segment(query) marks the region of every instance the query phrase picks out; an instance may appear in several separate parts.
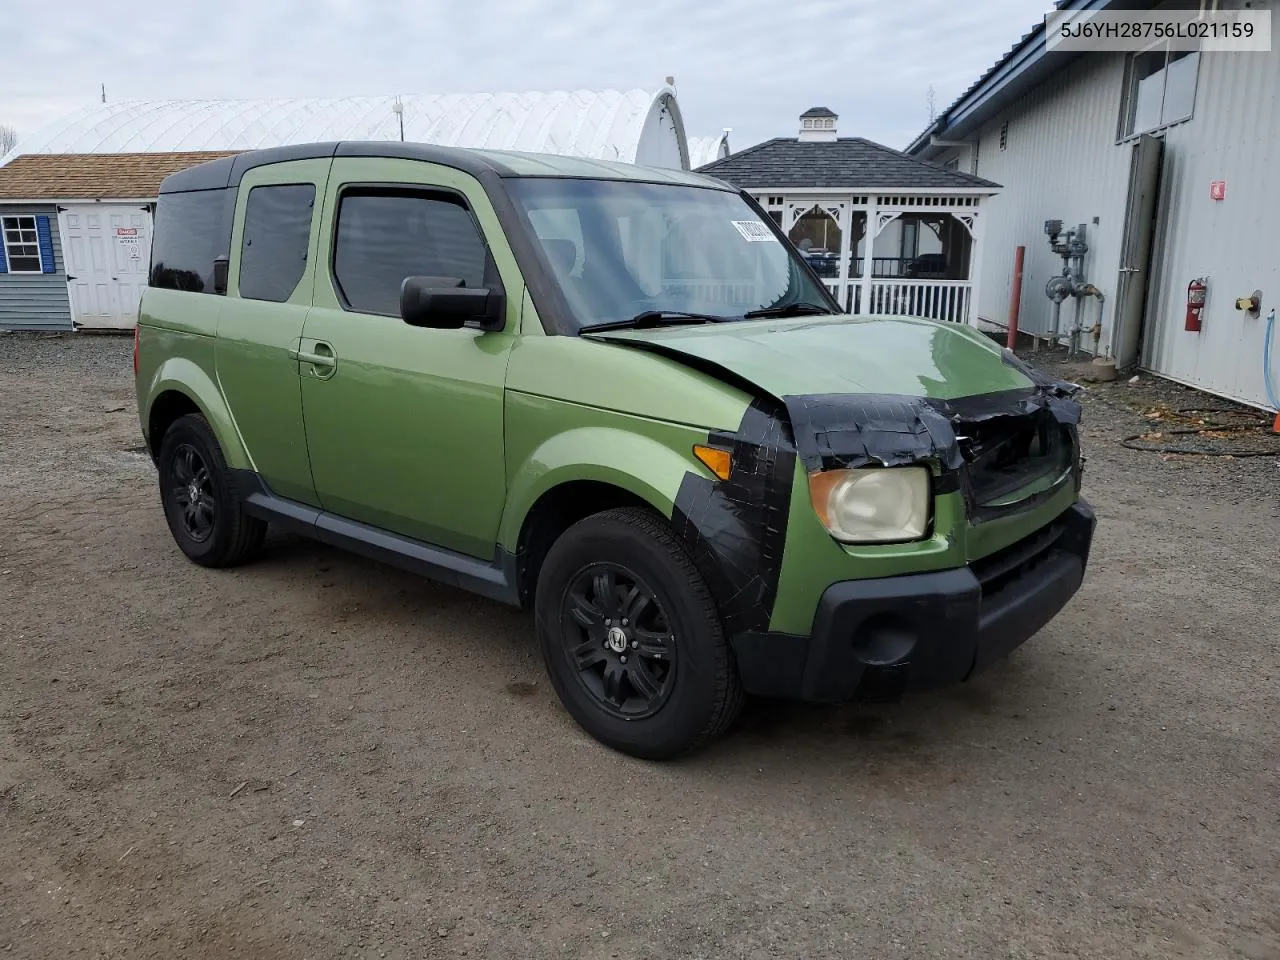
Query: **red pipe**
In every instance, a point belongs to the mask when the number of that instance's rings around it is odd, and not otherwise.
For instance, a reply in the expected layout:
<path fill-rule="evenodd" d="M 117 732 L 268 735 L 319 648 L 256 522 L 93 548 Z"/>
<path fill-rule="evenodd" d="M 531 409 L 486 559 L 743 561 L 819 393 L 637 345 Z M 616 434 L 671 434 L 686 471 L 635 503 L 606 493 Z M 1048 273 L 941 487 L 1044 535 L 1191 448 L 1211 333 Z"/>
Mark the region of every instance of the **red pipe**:
<path fill-rule="evenodd" d="M 1025 246 L 1016 246 L 1013 281 L 1009 312 L 1007 344 L 1008 349 L 1014 349 L 1017 343 L 1019 312 L 1022 287 Z"/>

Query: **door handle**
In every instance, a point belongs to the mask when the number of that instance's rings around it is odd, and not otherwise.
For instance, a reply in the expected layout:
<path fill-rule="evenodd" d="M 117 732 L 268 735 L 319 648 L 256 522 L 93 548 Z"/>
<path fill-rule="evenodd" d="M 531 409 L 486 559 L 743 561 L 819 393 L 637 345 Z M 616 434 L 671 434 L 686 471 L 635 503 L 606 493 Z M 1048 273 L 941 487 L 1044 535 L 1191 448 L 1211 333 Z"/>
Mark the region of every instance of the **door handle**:
<path fill-rule="evenodd" d="M 330 344 L 322 341 L 315 341 L 311 351 L 299 349 L 291 349 L 288 354 L 292 359 L 311 365 L 313 375 L 325 379 L 333 375 L 336 369 L 336 357 Z"/>
<path fill-rule="evenodd" d="M 335 358 L 331 355 L 326 355 L 301 351 L 291 351 L 292 356 L 299 361 L 322 367 L 333 367 L 336 362 Z"/>

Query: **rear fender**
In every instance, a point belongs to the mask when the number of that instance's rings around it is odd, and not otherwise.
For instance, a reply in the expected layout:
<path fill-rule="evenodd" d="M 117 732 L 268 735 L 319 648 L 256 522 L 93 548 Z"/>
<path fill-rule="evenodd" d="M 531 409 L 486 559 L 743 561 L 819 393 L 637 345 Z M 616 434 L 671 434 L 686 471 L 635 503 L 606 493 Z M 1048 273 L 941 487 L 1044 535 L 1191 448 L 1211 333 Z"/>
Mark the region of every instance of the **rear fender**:
<path fill-rule="evenodd" d="M 228 466 L 233 469 L 256 470 L 220 390 L 213 380 L 199 365 L 184 357 L 169 357 L 156 368 L 147 386 L 145 394 L 148 399 L 145 409 L 141 412 L 144 426 L 150 422 L 151 409 L 157 398 L 170 391 L 184 395 L 194 403 L 209 423 Z M 159 439 L 148 437 L 148 441 L 154 443 Z"/>

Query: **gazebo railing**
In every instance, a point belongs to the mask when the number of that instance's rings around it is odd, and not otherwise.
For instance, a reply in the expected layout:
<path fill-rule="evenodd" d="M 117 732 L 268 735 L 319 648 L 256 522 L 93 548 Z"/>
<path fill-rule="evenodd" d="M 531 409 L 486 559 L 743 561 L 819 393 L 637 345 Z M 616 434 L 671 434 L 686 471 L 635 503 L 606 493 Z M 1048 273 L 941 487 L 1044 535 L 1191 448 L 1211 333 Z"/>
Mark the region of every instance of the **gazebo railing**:
<path fill-rule="evenodd" d="M 861 282 L 856 278 L 843 284 L 837 280 L 823 280 L 824 285 L 849 314 L 865 314 L 919 316 L 943 321 L 961 323 L 969 323 L 973 282 L 968 280 L 872 279 L 869 302 L 863 306 Z"/>
<path fill-rule="evenodd" d="M 972 280 L 957 280 L 872 279 L 870 302 L 864 313 L 877 314 L 918 316 L 938 320 L 965 324 L 969 322 L 972 288 Z"/>

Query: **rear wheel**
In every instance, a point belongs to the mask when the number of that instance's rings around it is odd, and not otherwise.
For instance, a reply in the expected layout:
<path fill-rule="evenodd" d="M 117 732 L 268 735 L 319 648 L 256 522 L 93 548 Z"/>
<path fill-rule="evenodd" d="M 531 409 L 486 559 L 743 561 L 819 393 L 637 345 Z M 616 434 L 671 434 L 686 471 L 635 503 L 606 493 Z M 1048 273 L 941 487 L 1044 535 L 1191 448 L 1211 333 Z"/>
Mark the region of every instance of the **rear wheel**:
<path fill-rule="evenodd" d="M 260 550 L 266 531 L 266 522 L 247 514 L 216 440 L 204 417 L 199 414 L 187 414 L 174 421 L 164 435 L 158 458 L 158 470 L 162 502 L 169 529 L 180 549 L 192 562 L 209 567 L 229 567 L 247 562 Z"/>
<path fill-rule="evenodd" d="M 549 676 L 567 710 L 590 735 L 615 749 L 645 759 L 666 759 L 697 748 L 722 733 L 741 709 L 742 691 L 715 604 L 691 557 L 662 520 L 646 510 L 627 508 L 600 513 L 575 524 L 554 543 L 541 568 L 535 600 L 539 638 Z"/>

